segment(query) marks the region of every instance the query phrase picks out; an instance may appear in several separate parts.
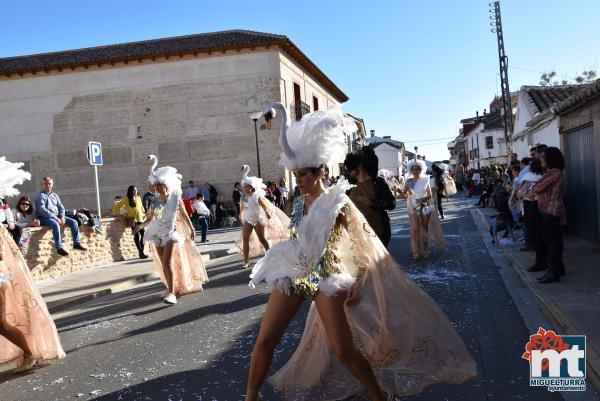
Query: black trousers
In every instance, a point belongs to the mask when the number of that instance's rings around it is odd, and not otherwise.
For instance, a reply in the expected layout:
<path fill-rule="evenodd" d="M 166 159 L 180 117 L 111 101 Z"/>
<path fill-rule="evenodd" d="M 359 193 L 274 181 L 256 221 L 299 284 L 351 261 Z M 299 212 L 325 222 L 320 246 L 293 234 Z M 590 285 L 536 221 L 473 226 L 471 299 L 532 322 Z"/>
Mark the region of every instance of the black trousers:
<path fill-rule="evenodd" d="M 140 231 L 134 234 L 134 241 L 140 255 L 144 254 L 144 237 L 145 229 L 141 229 Z M 134 225 L 133 229 L 142 224 L 141 222 L 135 222 Z"/>
<path fill-rule="evenodd" d="M 526 244 L 531 246 L 536 247 L 536 244 L 539 240 L 540 233 L 538 212 L 537 201 L 533 201 L 523 200 L 524 218 L 526 229 L 527 236 L 526 240 Z"/>
<path fill-rule="evenodd" d="M 543 212 L 539 214 L 539 220 L 541 236 L 541 246 L 536 246 L 536 265 L 537 263 L 537 259 L 538 247 L 542 259 L 548 269 L 548 274 L 550 274 L 554 277 L 558 277 L 566 272 L 563 262 L 563 242 L 560 224 L 560 218 Z"/>
<path fill-rule="evenodd" d="M 443 194 L 439 192 L 437 194 L 437 205 L 440 217 L 443 218 L 444 216 L 442 204 L 443 196 Z"/>
<path fill-rule="evenodd" d="M 8 231 L 10 232 L 16 244 L 18 245 L 20 241 L 22 233 L 22 229 L 18 224 L 14 224 L 14 229 L 11 230 L 8 225 L 8 223 L 3 223 Z"/>

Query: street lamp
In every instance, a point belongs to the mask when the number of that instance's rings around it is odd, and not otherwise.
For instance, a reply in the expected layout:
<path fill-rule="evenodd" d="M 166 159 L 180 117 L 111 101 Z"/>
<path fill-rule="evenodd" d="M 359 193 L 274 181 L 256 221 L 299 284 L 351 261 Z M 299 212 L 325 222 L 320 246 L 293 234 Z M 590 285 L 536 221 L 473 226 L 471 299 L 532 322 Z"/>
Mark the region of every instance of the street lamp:
<path fill-rule="evenodd" d="M 256 150 L 257 162 L 258 176 L 260 179 L 261 175 L 260 161 L 259 150 L 259 144 L 258 140 L 257 123 L 258 119 L 262 116 L 262 112 L 261 111 L 257 111 L 255 112 L 249 112 L 248 114 L 250 118 L 250 119 L 254 121 L 255 133 Z"/>

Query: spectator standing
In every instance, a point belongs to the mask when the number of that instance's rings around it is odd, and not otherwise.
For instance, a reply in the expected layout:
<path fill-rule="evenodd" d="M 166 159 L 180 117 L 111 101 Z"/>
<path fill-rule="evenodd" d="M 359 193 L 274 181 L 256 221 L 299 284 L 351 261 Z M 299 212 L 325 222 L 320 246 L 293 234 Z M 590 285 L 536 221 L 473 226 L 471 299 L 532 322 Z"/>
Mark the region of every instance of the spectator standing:
<path fill-rule="evenodd" d="M 282 207 L 282 194 L 275 181 L 272 181 L 270 189 L 272 194 L 274 198 L 274 205 L 281 209 Z"/>
<path fill-rule="evenodd" d="M 12 211 L 8 203 L 4 199 L 0 199 L 0 223 L 4 225 L 11 235 L 15 243 L 19 244 L 21 238 L 22 230 L 20 226 L 16 224 Z"/>
<path fill-rule="evenodd" d="M 235 205 L 236 209 L 236 216 L 239 216 L 241 211 L 240 206 L 240 202 L 243 195 L 243 190 L 242 192 L 241 186 L 239 182 L 234 183 L 234 187 L 232 195 L 232 199 Z"/>
<path fill-rule="evenodd" d="M 113 213 L 115 216 L 123 216 L 126 227 L 131 228 L 135 244 L 138 250 L 139 258 L 144 259 L 149 258 L 144 252 L 144 229 L 136 230 L 138 226 L 142 225 L 145 219 L 145 210 L 141 199 L 135 186 L 132 185 L 128 187 L 127 193 L 127 197 L 116 203 L 113 209 Z M 124 209 L 125 214 L 121 215 L 121 210 Z"/>
<path fill-rule="evenodd" d="M 286 182 L 283 178 L 279 183 L 279 190 L 281 194 L 281 203 L 282 201 L 281 208 L 283 209 L 288 201 L 289 191 L 286 186 Z"/>
<path fill-rule="evenodd" d="M 212 184 L 207 184 L 209 185 L 210 195 L 211 196 L 210 201 L 210 205 L 211 213 L 213 217 L 213 219 L 216 218 L 216 208 L 218 197 L 218 192 L 216 189 Z"/>
<path fill-rule="evenodd" d="M 207 238 L 208 224 L 210 213 L 210 211 L 206 205 L 204 200 L 204 196 L 201 192 L 196 195 L 196 199 L 193 205 L 194 213 L 194 217 L 197 218 L 198 222 L 200 226 L 201 236 L 201 242 L 204 243 L 208 242 Z"/>
<path fill-rule="evenodd" d="M 22 231 L 21 237 L 18 246 L 24 257 L 27 254 L 32 234 L 31 227 L 40 227 L 40 221 L 36 218 L 32 202 L 28 197 L 25 196 L 20 198 L 15 209 L 15 223 L 21 227 Z"/>
<path fill-rule="evenodd" d="M 59 255 L 67 257 L 68 253 L 63 247 L 61 233 L 60 229 L 66 225 L 70 228 L 73 240 L 73 248 L 82 251 L 88 250 L 81 245 L 79 229 L 77 221 L 69 217 L 65 216 L 65 209 L 58 194 L 53 192 L 54 186 L 53 178 L 49 177 L 44 177 L 41 182 L 43 189 L 36 194 L 35 201 L 36 216 L 40 221 L 41 225 L 48 227 L 52 230 L 56 250 Z"/>
<path fill-rule="evenodd" d="M 563 244 L 561 228 L 561 224 L 565 222 L 564 189 L 564 180 L 563 173 L 565 161 L 562 153 L 557 147 L 547 147 L 542 150 L 541 157 L 541 164 L 545 171 L 539 182 L 533 186 L 533 192 L 537 196 L 541 227 L 542 239 L 540 243 L 543 260 L 548 268 L 546 274 L 538 279 L 542 285 L 560 281 L 560 277 L 566 273 L 562 258 L 563 252 Z M 540 270 L 545 265 L 539 265 Z"/>
<path fill-rule="evenodd" d="M 200 189 L 196 186 L 195 187 L 194 181 L 190 180 L 188 188 L 185 190 L 184 194 L 184 198 L 187 199 L 194 201 L 196 199 L 196 195 L 199 193 Z"/>
<path fill-rule="evenodd" d="M 143 195 L 142 200 L 142 205 L 145 211 L 149 211 L 151 209 L 155 202 L 155 196 L 156 198 L 154 185 L 150 184 L 148 188 L 148 191 Z"/>
<path fill-rule="evenodd" d="M 537 250 L 537 242 L 541 240 L 541 236 L 537 200 L 535 195 L 532 190 L 533 186 L 542 178 L 542 169 L 540 160 L 534 159 L 526 165 L 529 171 L 519 179 L 518 197 L 522 200 L 524 221 L 526 246 L 520 250 L 524 251 Z M 543 259 L 540 256 L 540 261 Z"/>

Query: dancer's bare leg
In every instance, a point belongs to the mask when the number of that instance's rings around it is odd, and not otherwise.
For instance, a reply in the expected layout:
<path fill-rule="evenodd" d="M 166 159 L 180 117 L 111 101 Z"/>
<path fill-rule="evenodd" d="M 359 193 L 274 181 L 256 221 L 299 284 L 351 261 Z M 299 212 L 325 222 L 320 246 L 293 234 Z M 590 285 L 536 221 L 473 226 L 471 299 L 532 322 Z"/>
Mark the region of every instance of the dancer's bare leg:
<path fill-rule="evenodd" d="M 254 228 L 253 226 L 248 223 L 244 223 L 242 230 L 242 247 L 243 253 L 244 263 L 247 264 L 249 260 L 249 243 L 250 237 Z"/>
<path fill-rule="evenodd" d="M 420 222 L 418 216 L 414 214 L 409 214 L 410 231 L 411 241 L 411 249 L 413 254 L 413 258 L 416 259 L 420 256 L 419 241 L 420 243 L 420 232 L 419 228 Z"/>
<path fill-rule="evenodd" d="M 265 250 L 265 251 L 269 250 L 270 245 L 269 244 L 265 237 L 265 226 L 260 224 L 258 224 L 254 227 L 257 234 L 259 240 L 263 246 Z"/>
<path fill-rule="evenodd" d="M 163 274 L 167 285 L 167 289 L 169 293 L 173 293 L 174 289 L 172 274 L 170 263 L 173 250 L 173 241 L 169 241 L 164 247 L 156 247 L 158 255 L 162 263 Z"/>
<path fill-rule="evenodd" d="M 351 330 L 348 324 L 344 310 L 344 305 L 346 298 L 346 293 L 344 292 L 335 296 L 328 296 L 321 292 L 318 292 L 314 299 L 320 317 L 323 324 L 330 343 L 338 359 L 344 364 L 363 386 L 367 391 L 373 401 L 385 401 L 385 397 L 376 380 L 370 365 L 366 359 L 358 349 L 354 345 Z"/>
<path fill-rule="evenodd" d="M 432 214 L 426 214 L 421 217 L 422 221 L 422 238 L 423 254 L 424 258 L 429 256 L 429 251 L 428 247 L 429 243 L 429 226 L 431 215 Z"/>
<path fill-rule="evenodd" d="M 300 296 L 294 295 L 287 295 L 280 293 L 277 289 L 273 289 L 270 296 L 263 318 L 261 326 L 256 343 L 252 352 L 248 378 L 247 390 L 245 400 L 248 401 L 256 401 L 259 389 L 262 384 L 269 369 L 272 360 L 273 352 L 289 324 L 291 320 L 297 312 L 303 300 Z"/>

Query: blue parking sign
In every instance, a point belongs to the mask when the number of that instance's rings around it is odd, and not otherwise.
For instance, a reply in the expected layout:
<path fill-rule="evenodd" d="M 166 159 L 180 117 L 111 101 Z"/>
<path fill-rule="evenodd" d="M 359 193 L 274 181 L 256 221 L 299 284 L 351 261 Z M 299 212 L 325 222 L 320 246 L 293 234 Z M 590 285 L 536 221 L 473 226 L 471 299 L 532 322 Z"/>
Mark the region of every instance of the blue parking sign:
<path fill-rule="evenodd" d="M 100 142 L 95 142 L 89 141 L 87 149 L 87 157 L 89 161 L 92 166 L 103 166 L 102 150 L 102 146 Z"/>

